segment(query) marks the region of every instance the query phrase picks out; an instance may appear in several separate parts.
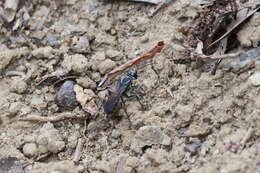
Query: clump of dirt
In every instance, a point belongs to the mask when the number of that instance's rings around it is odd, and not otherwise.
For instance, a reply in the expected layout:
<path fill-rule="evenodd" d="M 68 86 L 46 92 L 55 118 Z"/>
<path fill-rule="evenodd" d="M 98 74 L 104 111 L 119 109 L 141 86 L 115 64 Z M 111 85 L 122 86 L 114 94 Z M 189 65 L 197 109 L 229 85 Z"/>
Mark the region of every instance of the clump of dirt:
<path fill-rule="evenodd" d="M 253 66 L 244 70 L 231 72 L 221 68 L 216 70 L 216 75 L 202 73 L 196 62 L 188 62 L 177 63 L 176 59 L 187 59 L 185 42 L 188 35 L 188 27 L 193 26 L 203 9 L 198 1 L 183 0 L 173 2 L 152 17 L 149 15 L 154 6 L 141 3 L 122 1 L 75 0 L 61 1 L 33 0 L 35 1 L 20 1 L 19 6 L 13 5 L 11 16 L 6 16 L 6 4 L 0 1 L 0 71 L 1 75 L 0 86 L 0 159 L 10 158 L 14 157 L 20 161 L 26 173 L 48 172 L 77 173 L 83 172 L 100 173 L 131 173 L 135 172 L 142 173 L 192 172 L 196 173 L 211 172 L 259 172 L 260 131 L 259 114 L 260 83 L 259 78 L 260 69 L 258 48 L 254 53 Z M 168 45 L 149 62 L 136 66 L 139 78 L 133 82 L 141 86 L 145 92 L 139 101 L 133 98 L 125 99 L 124 109 L 120 109 L 112 115 L 106 116 L 102 111 L 102 103 L 107 91 L 99 91 L 95 88 L 105 73 L 124 63 L 143 54 L 162 39 Z M 254 34 L 258 32 L 255 26 L 247 41 L 242 32 L 250 32 L 254 21 L 258 21 L 259 12 L 256 13 L 238 34 L 242 45 L 259 47 L 259 39 L 254 39 Z M 121 76 L 110 82 L 112 87 Z M 228 6 L 226 3 L 219 6 Z M 62 109 L 69 106 L 70 109 Z"/>

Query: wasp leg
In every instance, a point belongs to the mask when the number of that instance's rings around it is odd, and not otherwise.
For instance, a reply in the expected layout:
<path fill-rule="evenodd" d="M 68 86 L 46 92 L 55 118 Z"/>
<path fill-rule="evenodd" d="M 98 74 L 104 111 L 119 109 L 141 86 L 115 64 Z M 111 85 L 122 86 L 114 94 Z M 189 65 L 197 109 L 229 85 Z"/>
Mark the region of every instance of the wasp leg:
<path fill-rule="evenodd" d="M 121 101 L 123 105 L 122 108 L 123 106 L 124 111 L 127 116 L 127 118 L 129 122 L 129 128 L 133 127 L 132 126 L 132 123 L 130 119 L 130 116 L 128 115 L 126 107 L 125 102 L 122 96 L 120 97 L 121 99 Z"/>
<path fill-rule="evenodd" d="M 158 84 L 160 84 L 160 77 L 159 72 L 155 69 L 153 59 L 151 59 L 152 63 L 151 64 L 151 68 L 155 73 L 157 76 L 156 86 Z"/>
<path fill-rule="evenodd" d="M 107 89 L 110 95 L 110 93 L 117 93 L 115 90 L 109 87 Z"/>
<path fill-rule="evenodd" d="M 135 93 L 138 93 L 135 95 L 140 95 L 142 98 L 145 94 L 146 93 L 144 88 L 140 85 L 131 85 L 131 88 L 133 88 Z"/>
<path fill-rule="evenodd" d="M 127 93 L 123 93 L 123 96 L 129 99 L 134 98 L 136 98 L 137 102 L 138 101 L 141 106 L 142 110 L 145 110 L 145 107 L 142 103 L 140 98 L 137 94 L 131 95 L 127 95 Z"/>

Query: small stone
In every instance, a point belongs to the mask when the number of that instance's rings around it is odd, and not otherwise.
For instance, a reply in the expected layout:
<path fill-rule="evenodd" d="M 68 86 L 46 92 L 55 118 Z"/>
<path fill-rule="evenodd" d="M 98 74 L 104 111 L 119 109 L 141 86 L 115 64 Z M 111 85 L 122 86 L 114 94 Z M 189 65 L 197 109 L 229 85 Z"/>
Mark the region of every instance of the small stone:
<path fill-rule="evenodd" d="M 119 131 L 114 129 L 112 132 L 111 137 L 112 137 L 116 139 L 118 139 L 121 135 L 121 133 Z"/>
<path fill-rule="evenodd" d="M 91 66 L 94 71 L 97 71 L 98 69 L 98 65 L 103 61 L 106 59 L 105 54 L 103 51 L 102 51 L 95 53 L 91 58 Z"/>
<path fill-rule="evenodd" d="M 95 93 L 91 90 L 89 89 L 85 89 L 85 90 L 81 87 L 79 85 L 75 85 L 74 90 L 76 94 L 76 98 L 79 103 L 83 106 L 89 101 L 95 97 Z"/>
<path fill-rule="evenodd" d="M 249 78 L 250 83 L 251 82 L 253 86 L 259 86 L 260 84 L 260 72 L 256 71 L 258 72 L 256 72 L 250 77 Z"/>
<path fill-rule="evenodd" d="M 72 41 L 72 51 L 79 53 L 91 53 L 91 51 L 89 41 L 86 37 L 74 37 Z"/>
<path fill-rule="evenodd" d="M 168 152 L 162 149 L 157 149 L 159 150 L 153 149 L 148 149 L 145 154 L 144 157 L 148 160 L 152 162 L 157 165 L 161 165 L 162 164 L 167 163 L 167 161 L 166 157 L 168 154 Z"/>
<path fill-rule="evenodd" d="M 101 80 L 101 76 L 99 72 L 94 72 L 91 74 L 91 78 L 96 82 L 99 82 Z"/>
<path fill-rule="evenodd" d="M 113 61 L 109 59 L 107 59 L 105 60 L 98 65 L 99 72 L 102 74 L 106 74 L 105 73 L 110 71 L 114 69 L 113 68 L 117 67 L 116 66 L 116 63 Z"/>
<path fill-rule="evenodd" d="M 86 71 L 90 68 L 90 64 L 85 56 L 81 54 L 77 54 L 73 55 L 65 55 L 63 62 L 62 61 L 62 66 L 69 71 L 73 71 L 77 73 L 81 73 Z"/>
<path fill-rule="evenodd" d="M 117 61 L 121 60 L 123 56 L 122 56 L 121 52 L 118 52 L 120 51 L 109 49 L 111 50 L 108 50 L 104 53 L 106 53 L 106 56 L 115 61 Z"/>
<path fill-rule="evenodd" d="M 45 41 L 48 43 L 45 43 L 53 47 L 59 47 L 61 45 L 61 41 L 60 40 L 59 35 L 54 34 L 50 33 L 47 33 L 47 34 L 44 40 Z"/>
<path fill-rule="evenodd" d="M 12 22 L 14 20 L 18 6 L 19 2 L 19 0 L 6 0 L 4 6 L 5 12 L 5 16 L 4 16 L 7 21 L 8 22 Z"/>
<path fill-rule="evenodd" d="M 110 31 L 111 35 L 116 35 L 117 31 L 116 29 L 112 28 Z"/>
<path fill-rule="evenodd" d="M 141 152 L 142 148 L 146 146 L 151 146 L 155 144 L 157 144 L 166 145 L 166 146 L 171 144 L 171 140 L 168 136 L 164 134 L 160 128 L 161 127 L 153 126 L 143 126 L 145 127 L 141 127 L 137 132 L 134 138 L 133 142 L 130 148 L 136 152 Z"/>
<path fill-rule="evenodd" d="M 46 46 L 48 47 L 44 47 L 36 49 L 31 52 L 34 57 L 39 58 L 46 58 L 50 59 L 54 57 L 53 52 L 54 54 L 54 51 L 52 47 Z"/>
<path fill-rule="evenodd" d="M 145 35 L 141 37 L 140 40 L 141 43 L 147 43 L 149 40 L 149 36 L 147 35 Z"/>
<path fill-rule="evenodd" d="M 38 95 L 33 95 L 33 96 L 30 100 L 32 106 L 37 109 L 39 110 L 43 108 L 46 108 L 47 107 L 47 103 L 45 102 L 43 98 Z"/>
<path fill-rule="evenodd" d="M 10 104 L 8 117 L 11 118 L 15 117 L 20 110 L 22 106 L 21 102 L 14 102 Z"/>
<path fill-rule="evenodd" d="M 35 142 L 36 136 L 33 134 L 28 135 L 24 136 L 23 140 L 24 138 L 24 142 L 28 143 Z"/>
<path fill-rule="evenodd" d="M 96 88 L 96 83 L 87 76 L 83 77 L 79 77 L 81 78 L 77 79 L 77 83 L 82 86 L 82 87 L 87 88 L 93 89 Z"/>
<path fill-rule="evenodd" d="M 98 32 L 95 36 L 95 43 L 98 45 L 106 45 L 115 46 L 117 44 L 116 39 L 116 37 L 106 33 L 107 32 Z"/>
<path fill-rule="evenodd" d="M 83 109 L 84 110 L 89 113 L 93 115 L 98 111 L 98 108 L 93 98 L 97 97 L 96 96 L 94 92 L 90 89 L 84 89 L 78 85 L 75 85 L 74 90 L 76 94 L 76 98 L 77 100 L 81 105 Z"/>
<path fill-rule="evenodd" d="M 56 104 L 65 109 L 74 109 L 77 105 L 78 107 L 78 103 L 76 98 L 76 94 L 74 90 L 75 82 L 70 80 L 68 80 L 64 82 L 56 94 L 55 98 Z"/>
<path fill-rule="evenodd" d="M 31 33 L 31 37 L 34 38 L 41 40 L 45 37 L 45 32 L 41 31 L 35 31 Z"/>
<path fill-rule="evenodd" d="M 25 156 L 30 157 L 36 156 L 38 152 L 37 145 L 34 143 L 26 143 L 23 147 L 23 152 Z"/>
<path fill-rule="evenodd" d="M 201 144 L 199 141 L 195 141 L 190 144 L 187 144 L 184 149 L 189 152 L 193 155 L 197 153 L 199 148 L 200 148 Z"/>
<path fill-rule="evenodd" d="M 175 122 L 179 125 L 178 126 L 182 127 L 186 126 L 186 124 L 190 122 L 191 119 L 194 112 L 193 110 L 193 108 L 194 110 L 193 105 L 189 104 L 191 105 L 184 105 L 178 104 L 175 109 L 176 112 L 178 117 L 181 117 Z"/>

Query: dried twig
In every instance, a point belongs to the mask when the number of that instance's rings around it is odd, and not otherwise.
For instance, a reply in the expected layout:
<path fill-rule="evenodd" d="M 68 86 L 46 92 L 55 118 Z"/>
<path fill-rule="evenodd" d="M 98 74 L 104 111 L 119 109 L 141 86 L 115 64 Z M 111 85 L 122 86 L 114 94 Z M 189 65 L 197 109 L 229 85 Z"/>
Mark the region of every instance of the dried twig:
<path fill-rule="evenodd" d="M 232 53 L 221 55 L 210 55 L 208 56 L 203 54 L 201 55 L 197 55 L 202 58 L 217 59 L 224 59 L 231 58 L 235 58 L 239 56 L 245 52 L 235 52 L 237 53 Z"/>
<path fill-rule="evenodd" d="M 161 0 L 130 0 L 128 1 L 142 2 L 153 4 L 155 4 L 156 5 L 161 3 Z"/>
<path fill-rule="evenodd" d="M 170 88 L 166 86 L 164 86 L 165 90 L 169 93 L 172 98 L 174 98 L 174 96 Z"/>
<path fill-rule="evenodd" d="M 65 76 L 61 75 L 48 75 L 44 77 L 41 80 L 36 83 L 36 85 L 40 85 L 44 84 L 49 85 L 55 85 L 62 81 L 70 79 L 74 79 L 77 77 L 75 76 L 67 76 L 63 75 Z"/>
<path fill-rule="evenodd" d="M 159 10 L 169 5 L 173 0 L 164 0 L 158 4 L 154 11 L 152 11 L 152 14 L 151 12 L 150 17 L 154 16 Z"/>
<path fill-rule="evenodd" d="M 220 59 L 235 58 L 239 56 L 245 52 L 241 52 L 240 50 L 240 52 L 225 54 L 218 55 L 220 54 L 207 55 L 203 54 L 202 48 L 203 50 L 203 45 L 202 41 L 199 41 L 197 45 L 197 47 L 193 53 L 190 55 L 194 58 L 212 59 Z"/>
<path fill-rule="evenodd" d="M 161 51 L 164 46 L 164 42 L 163 41 L 159 41 L 156 46 L 151 50 L 142 56 L 129 61 L 122 65 L 116 68 L 110 72 L 106 74 L 104 78 L 101 81 L 98 86 L 99 87 L 103 86 L 104 83 L 108 80 L 110 80 L 116 76 L 121 73 L 125 70 L 133 66 L 134 65 L 138 64 L 142 62 L 155 56 L 155 54 Z"/>
<path fill-rule="evenodd" d="M 79 138 L 78 141 L 76 149 L 74 154 L 73 161 L 77 163 L 80 159 L 82 150 L 83 148 L 84 142 L 83 138 Z"/>
<path fill-rule="evenodd" d="M 247 14 L 245 17 L 235 21 L 235 22 L 230 24 L 228 31 L 218 39 L 212 43 L 207 47 L 207 49 L 211 47 L 220 41 L 227 36 L 236 28 L 251 16 L 257 11 L 260 9 L 260 7 L 257 8 Z"/>
<path fill-rule="evenodd" d="M 75 114 L 71 113 L 63 113 L 61 114 L 57 114 L 56 116 L 48 117 L 43 116 L 35 114 L 28 115 L 27 117 L 21 118 L 18 120 L 23 121 L 30 121 L 47 122 L 54 122 L 61 121 L 69 119 L 83 119 L 87 117 L 87 115 L 86 114 L 80 115 Z"/>

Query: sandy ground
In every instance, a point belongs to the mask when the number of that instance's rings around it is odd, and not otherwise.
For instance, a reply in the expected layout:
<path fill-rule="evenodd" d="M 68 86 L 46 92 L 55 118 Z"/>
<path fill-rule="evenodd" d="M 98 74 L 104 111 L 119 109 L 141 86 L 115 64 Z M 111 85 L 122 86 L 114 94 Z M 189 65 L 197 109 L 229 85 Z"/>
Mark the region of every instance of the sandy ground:
<path fill-rule="evenodd" d="M 198 173 L 260 173 L 260 87 L 260 63 L 256 61 L 254 67 L 238 72 L 227 71 L 221 68 L 217 69 L 216 75 L 202 72 L 195 62 L 180 64 L 173 60 L 185 58 L 183 43 L 186 37 L 180 29 L 192 25 L 196 16 L 201 9 L 196 2 L 191 3 L 187 0 L 173 2 L 167 7 L 162 9 L 152 17 L 148 16 L 156 6 L 150 4 L 116 1 L 80 0 L 69 0 L 62 4 L 56 4 L 47 0 L 37 0 L 30 2 L 22 1 L 17 8 L 16 19 L 9 23 L 0 23 L 0 48 L 0 71 L 2 75 L 0 82 L 0 159 L 15 157 L 20 161 L 26 173 L 112 173 L 179 173 L 183 172 Z M 138 78 L 134 83 L 141 86 L 145 91 L 140 101 L 143 106 L 135 99 L 125 99 L 126 114 L 122 108 L 112 116 L 105 116 L 99 108 L 102 103 L 98 98 L 103 99 L 106 91 L 97 92 L 96 86 L 104 74 L 128 60 L 139 56 L 152 48 L 162 39 L 167 45 L 151 62 L 137 66 Z M 62 83 L 56 86 L 50 85 L 37 85 L 37 81 L 47 75 L 61 75 L 76 76 L 76 80 L 67 83 L 67 89 L 71 91 L 71 95 L 78 93 L 70 102 L 55 101 L 57 91 Z M 248 40 L 240 43 L 246 47 L 259 47 L 259 40 L 252 34 Z M 32 116 L 53 118 L 51 122 L 31 121 L 24 121 L 20 119 Z M 56 117 L 66 115 L 75 118 L 55 121 Z M 8 172 L 2 165 L 0 172 Z M 65 110 L 66 105 L 75 109 Z M 116 79 L 110 83 L 115 86 Z M 5 6 L 1 0 L 0 7 Z M 100 112 L 94 115 L 90 112 Z M 78 106 L 76 100 L 82 104 Z M 241 32 L 240 37 L 245 36 Z M 260 16 L 258 11 L 255 15 Z"/>

